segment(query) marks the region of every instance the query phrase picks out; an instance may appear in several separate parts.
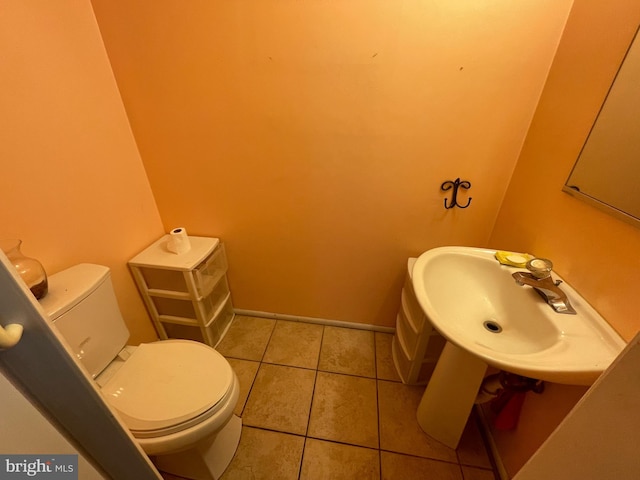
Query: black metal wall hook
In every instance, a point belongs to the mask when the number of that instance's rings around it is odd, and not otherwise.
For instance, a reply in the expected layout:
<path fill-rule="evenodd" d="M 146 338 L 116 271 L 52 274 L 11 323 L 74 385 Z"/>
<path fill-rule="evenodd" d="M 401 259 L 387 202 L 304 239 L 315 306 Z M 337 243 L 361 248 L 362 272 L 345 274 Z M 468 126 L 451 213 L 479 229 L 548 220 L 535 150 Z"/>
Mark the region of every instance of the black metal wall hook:
<path fill-rule="evenodd" d="M 441 191 L 447 191 L 453 189 L 451 201 L 449 205 L 447 205 L 447 199 L 444 199 L 444 203 L 445 209 L 450 209 L 456 207 L 463 208 L 467 208 L 470 204 L 472 199 L 473 198 L 469 197 L 466 205 L 461 205 L 457 203 L 457 198 L 459 187 L 467 190 L 471 187 L 471 183 L 468 181 L 461 181 L 459 177 L 454 181 L 446 181 L 441 184 Z"/>

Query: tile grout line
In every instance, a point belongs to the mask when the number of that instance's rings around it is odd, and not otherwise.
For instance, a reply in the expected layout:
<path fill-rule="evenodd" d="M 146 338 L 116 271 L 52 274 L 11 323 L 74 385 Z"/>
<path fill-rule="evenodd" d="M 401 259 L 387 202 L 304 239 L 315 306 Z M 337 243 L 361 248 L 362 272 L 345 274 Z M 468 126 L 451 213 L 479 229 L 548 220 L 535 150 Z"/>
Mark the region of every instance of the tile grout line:
<path fill-rule="evenodd" d="M 271 340 L 273 333 L 275 329 L 276 322 L 274 322 L 274 325 L 270 333 L 263 352 L 259 360 L 250 359 L 239 357 L 240 356 L 223 355 L 223 357 L 237 360 L 254 362 L 258 363 L 258 367 L 252 381 L 247 393 L 246 397 L 244 401 L 242 409 L 238 415 L 242 420 L 248 403 L 263 362 L 262 361 L 266 352 L 268 345 Z M 242 427 L 246 426 L 245 425 L 244 420 L 242 423 Z M 224 336 L 220 341 L 222 343 Z M 232 327 L 230 323 L 229 328 Z"/>
<path fill-rule="evenodd" d="M 276 320 L 273 327 L 270 332 L 269 337 L 265 345 L 264 349 L 260 358 L 258 361 L 258 366 L 257 370 L 250 387 L 247 392 L 246 398 L 243 406 L 241 414 L 241 418 L 244 413 L 250 397 L 256 382 L 256 380 L 263 364 L 263 360 L 274 332 L 277 325 L 277 320 Z M 229 358 L 234 358 L 233 356 Z"/>
<path fill-rule="evenodd" d="M 260 360 L 260 364 L 265 363 L 264 360 L 267 351 L 269 347 L 269 345 L 274 335 L 274 333 L 278 325 L 278 320 L 275 320 L 274 323 L 273 327 L 270 332 L 269 337 L 266 343 Z"/>
<path fill-rule="evenodd" d="M 377 347 L 377 336 L 374 331 L 373 338 L 374 368 L 376 385 L 376 417 L 377 421 L 378 441 L 378 454 L 379 476 L 380 480 L 382 480 L 383 475 L 382 466 L 381 432 L 380 411 L 379 386 L 379 377 L 377 357 L 378 350 Z"/>
<path fill-rule="evenodd" d="M 326 325 L 321 329 L 320 344 L 314 368 L 276 363 L 265 362 L 266 354 L 269 350 L 270 342 L 274 340 L 276 329 L 281 320 L 276 319 L 270 332 L 259 361 L 238 357 L 230 357 L 238 360 L 251 361 L 258 363 L 257 370 L 249 389 L 240 416 L 244 415 L 248 401 L 254 389 L 259 372 L 264 365 L 269 365 L 315 371 L 306 427 L 303 434 L 298 434 L 278 429 L 247 425 L 249 428 L 296 436 L 303 438 L 297 476 L 298 480 L 302 480 L 303 466 L 309 443 L 311 439 L 339 445 L 352 446 L 378 452 L 379 478 L 383 478 L 382 465 L 382 453 L 386 452 L 393 454 L 407 456 L 434 461 L 451 465 L 457 465 L 461 479 L 466 478 L 461 458 L 456 449 L 454 461 L 446 460 L 401 452 L 381 448 L 380 386 L 382 382 L 401 384 L 403 383 L 396 379 L 379 378 L 385 371 L 381 369 L 378 361 L 387 357 L 379 355 L 378 344 L 383 348 L 382 336 L 372 331 L 373 349 L 373 368 L 376 391 L 375 395 L 376 403 L 376 416 L 378 440 L 377 447 L 371 447 L 310 436 L 310 421 L 317 391 L 317 381 L 320 372 L 332 375 L 337 375 L 354 378 L 371 379 L 370 376 L 361 375 L 320 369 L 323 346 L 328 339 L 326 335 Z M 491 467 L 487 468 L 476 466 L 475 468 L 492 471 Z"/>
<path fill-rule="evenodd" d="M 313 387 L 312 392 L 306 428 L 304 438 L 302 454 L 300 461 L 298 476 L 298 480 L 302 479 L 301 478 L 303 465 L 306 450 L 307 446 L 307 442 L 309 438 L 309 430 L 311 415 L 312 410 L 315 397 L 318 374 L 318 370 L 324 337 L 325 332 L 325 328 L 323 325 L 322 331 L 316 364 Z"/>
<path fill-rule="evenodd" d="M 305 433 L 305 437 L 309 437 L 309 431 L 311 416 L 312 411 L 315 398 L 319 370 L 320 358 L 322 350 L 322 346 L 324 341 L 325 328 L 323 325 L 320 343 L 320 347 L 318 353 L 318 357 L 316 363 L 314 381 L 311 398 L 311 403 L 309 409 L 307 425 Z"/>

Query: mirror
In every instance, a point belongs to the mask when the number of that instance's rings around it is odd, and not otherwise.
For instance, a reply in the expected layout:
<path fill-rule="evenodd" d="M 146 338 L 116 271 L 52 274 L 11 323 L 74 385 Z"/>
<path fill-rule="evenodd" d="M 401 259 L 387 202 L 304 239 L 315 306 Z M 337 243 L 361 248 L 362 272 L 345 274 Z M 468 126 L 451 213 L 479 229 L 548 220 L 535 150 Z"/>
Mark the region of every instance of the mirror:
<path fill-rule="evenodd" d="M 640 226 L 640 41 L 637 33 L 628 51 L 576 163 L 563 189 L 573 195 L 611 213 L 624 220 Z"/>

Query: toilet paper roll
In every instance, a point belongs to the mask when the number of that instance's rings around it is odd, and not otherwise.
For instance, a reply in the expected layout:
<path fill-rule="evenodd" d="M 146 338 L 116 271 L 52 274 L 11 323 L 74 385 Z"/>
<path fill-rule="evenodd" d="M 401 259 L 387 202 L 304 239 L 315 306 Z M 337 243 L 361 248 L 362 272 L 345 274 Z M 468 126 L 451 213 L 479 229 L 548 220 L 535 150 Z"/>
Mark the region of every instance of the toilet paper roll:
<path fill-rule="evenodd" d="M 167 245 L 168 250 L 173 253 L 178 254 L 182 254 L 187 252 L 191 249 L 191 245 L 185 228 L 180 227 L 171 230 L 169 238 Z"/>

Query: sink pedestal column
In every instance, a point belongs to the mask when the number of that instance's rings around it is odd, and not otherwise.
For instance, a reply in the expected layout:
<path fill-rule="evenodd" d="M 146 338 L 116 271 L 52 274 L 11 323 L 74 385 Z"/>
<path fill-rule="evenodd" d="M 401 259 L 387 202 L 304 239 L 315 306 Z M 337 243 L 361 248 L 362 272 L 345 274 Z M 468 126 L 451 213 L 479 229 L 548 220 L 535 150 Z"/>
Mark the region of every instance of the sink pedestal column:
<path fill-rule="evenodd" d="M 452 448 L 456 448 L 466 424 L 487 368 L 487 364 L 477 357 L 451 343 L 447 342 L 421 400 L 417 413 L 418 422 L 423 431 L 440 442 Z"/>

